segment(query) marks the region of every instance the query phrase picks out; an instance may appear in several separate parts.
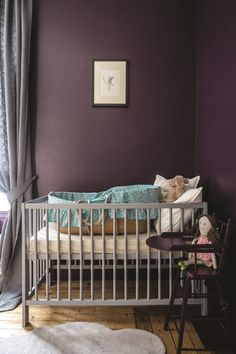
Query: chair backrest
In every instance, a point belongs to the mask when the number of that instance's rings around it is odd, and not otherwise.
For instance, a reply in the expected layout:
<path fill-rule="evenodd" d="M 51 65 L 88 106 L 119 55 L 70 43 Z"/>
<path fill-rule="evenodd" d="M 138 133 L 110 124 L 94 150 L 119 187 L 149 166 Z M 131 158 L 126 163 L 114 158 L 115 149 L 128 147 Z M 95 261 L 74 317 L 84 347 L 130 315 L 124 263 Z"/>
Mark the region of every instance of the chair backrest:
<path fill-rule="evenodd" d="M 227 252 L 229 247 L 230 233 L 231 219 L 229 218 L 226 223 L 220 220 L 216 220 L 217 230 L 219 234 L 220 238 L 219 243 L 223 245 L 223 246 L 222 250 L 219 253 L 218 268 L 218 272 L 222 272 L 224 268 L 225 264 L 225 261 L 227 256 Z"/>

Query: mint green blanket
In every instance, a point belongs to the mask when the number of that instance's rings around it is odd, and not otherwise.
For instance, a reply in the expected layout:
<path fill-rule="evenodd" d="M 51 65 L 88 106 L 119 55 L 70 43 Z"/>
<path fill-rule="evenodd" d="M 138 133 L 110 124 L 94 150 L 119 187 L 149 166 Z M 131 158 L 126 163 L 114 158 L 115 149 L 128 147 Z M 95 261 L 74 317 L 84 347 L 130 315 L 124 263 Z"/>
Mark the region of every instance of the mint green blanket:
<path fill-rule="evenodd" d="M 68 204 L 83 203 L 87 204 L 122 203 L 158 203 L 160 199 L 160 187 L 149 185 L 131 185 L 129 186 L 124 186 L 114 187 L 108 190 L 101 192 L 84 193 L 62 192 L 50 192 L 48 196 L 48 203 L 63 204 Z M 71 209 L 71 227 L 80 227 L 80 222 L 78 213 L 76 209 Z M 60 225 L 64 227 L 68 227 L 68 211 L 64 209 L 60 209 Z M 90 209 L 82 209 L 82 223 L 90 223 Z M 95 224 L 101 222 L 101 209 L 95 209 L 93 212 L 93 220 Z M 57 214 L 55 209 L 49 209 L 49 222 L 57 222 Z M 127 218 L 130 220 L 135 220 L 136 216 L 136 211 L 130 208 L 127 212 Z M 139 220 L 146 220 L 146 209 L 139 209 L 139 213 L 138 216 Z M 124 218 L 124 210 L 120 209 L 116 211 L 116 218 L 120 219 Z M 150 209 L 150 219 L 155 219 L 157 216 L 157 209 Z M 113 218 L 113 210 L 105 210 L 105 218 Z"/>

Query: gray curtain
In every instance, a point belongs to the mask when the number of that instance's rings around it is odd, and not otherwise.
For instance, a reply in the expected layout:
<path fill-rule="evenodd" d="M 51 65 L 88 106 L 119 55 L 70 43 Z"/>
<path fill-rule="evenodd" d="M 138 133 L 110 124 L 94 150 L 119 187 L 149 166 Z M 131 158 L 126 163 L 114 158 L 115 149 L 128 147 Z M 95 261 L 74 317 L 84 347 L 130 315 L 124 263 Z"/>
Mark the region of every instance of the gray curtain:
<path fill-rule="evenodd" d="M 28 113 L 28 87 L 29 65 L 32 12 L 32 0 L 0 0 L 0 189 L 7 194 L 11 207 L 8 217 L 3 227 L 0 254 L 0 311 L 8 310 L 12 309 L 20 303 L 21 299 L 21 235 L 20 231 L 21 221 L 21 203 L 31 198 L 31 186 L 32 180 L 30 142 L 30 137 Z"/>

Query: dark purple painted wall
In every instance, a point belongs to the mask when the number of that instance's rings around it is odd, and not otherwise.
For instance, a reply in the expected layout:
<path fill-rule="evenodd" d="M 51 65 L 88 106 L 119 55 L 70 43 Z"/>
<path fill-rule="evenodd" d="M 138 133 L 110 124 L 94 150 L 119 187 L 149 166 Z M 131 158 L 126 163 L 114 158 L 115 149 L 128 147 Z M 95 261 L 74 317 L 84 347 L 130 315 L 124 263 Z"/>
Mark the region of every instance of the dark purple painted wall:
<path fill-rule="evenodd" d="M 197 37 L 197 138 L 197 172 L 201 175 L 202 180 L 206 187 L 206 199 L 209 203 L 210 209 L 217 212 L 222 217 L 232 216 L 233 220 L 233 234 L 231 251 L 228 258 L 228 281 L 226 285 L 227 290 L 235 311 L 236 305 L 236 294 L 233 290 L 233 285 L 232 276 L 235 280 L 235 258 L 236 242 L 235 238 L 236 224 L 236 44 L 236 0 L 230 0 L 224 2 L 217 0 L 200 0 L 198 4 Z M 234 322 L 236 317 L 234 314 Z"/>
<path fill-rule="evenodd" d="M 38 187 L 38 195 L 46 194 L 51 190 L 99 190 L 115 185 L 138 183 L 153 183 L 156 173 L 170 176 L 179 173 L 190 176 L 194 173 L 195 111 L 195 44 L 194 11 L 193 2 L 186 0 L 151 0 L 121 1 L 109 0 L 41 0 L 35 2 L 35 14 L 33 32 L 31 72 L 31 113 L 35 138 L 35 170 L 39 174 Z M 130 62 L 130 103 L 128 108 L 91 108 L 92 58 L 127 58 Z"/>

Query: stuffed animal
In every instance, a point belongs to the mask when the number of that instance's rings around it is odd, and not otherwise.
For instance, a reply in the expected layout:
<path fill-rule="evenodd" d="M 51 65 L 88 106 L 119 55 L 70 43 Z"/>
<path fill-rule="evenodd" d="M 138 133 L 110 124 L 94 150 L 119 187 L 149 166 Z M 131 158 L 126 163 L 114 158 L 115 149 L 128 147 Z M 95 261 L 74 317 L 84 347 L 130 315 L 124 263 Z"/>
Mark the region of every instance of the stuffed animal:
<path fill-rule="evenodd" d="M 162 202 L 167 203 L 171 203 L 178 199 L 187 189 L 189 181 L 188 180 L 188 179 L 180 175 L 177 175 L 172 179 L 166 182 L 162 187 Z"/>
<path fill-rule="evenodd" d="M 197 232 L 196 232 L 194 240 L 193 239 L 192 244 L 212 244 L 217 242 L 219 238 L 216 228 L 216 224 L 215 220 L 212 216 L 208 215 L 201 215 L 198 220 Z M 196 256 L 198 265 L 204 265 L 208 267 L 212 267 L 217 270 L 216 253 L 197 253 Z M 195 253 L 189 253 L 189 259 L 179 261 L 178 264 L 181 270 L 185 270 L 188 266 L 195 263 Z"/>

